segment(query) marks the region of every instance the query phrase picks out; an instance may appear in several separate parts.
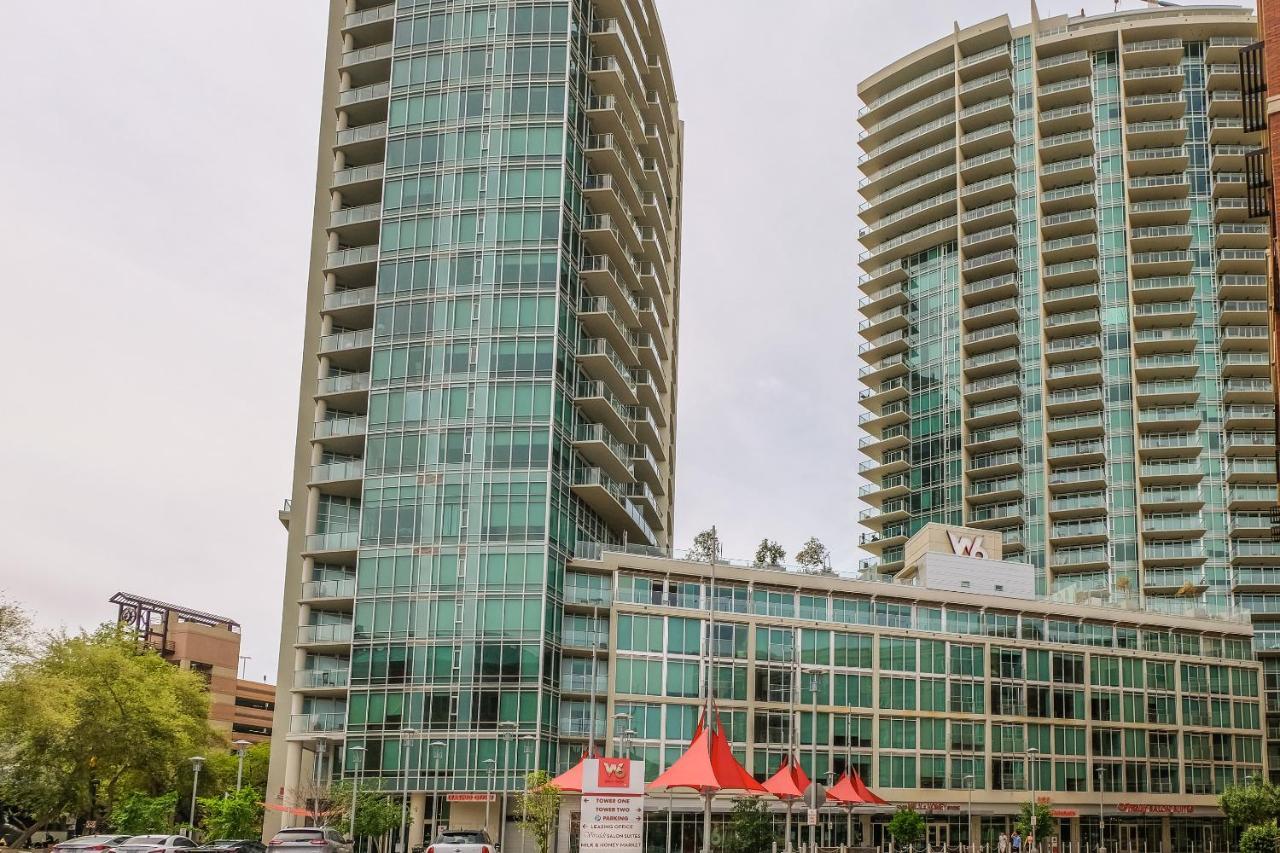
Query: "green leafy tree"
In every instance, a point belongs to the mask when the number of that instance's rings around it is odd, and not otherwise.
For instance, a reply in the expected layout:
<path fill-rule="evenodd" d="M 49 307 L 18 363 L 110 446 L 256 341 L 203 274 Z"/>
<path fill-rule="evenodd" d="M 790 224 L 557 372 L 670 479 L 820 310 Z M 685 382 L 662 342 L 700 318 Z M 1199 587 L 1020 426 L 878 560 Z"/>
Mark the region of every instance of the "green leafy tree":
<path fill-rule="evenodd" d="M 262 832 L 264 809 L 261 803 L 262 792 L 256 788 L 242 787 L 240 791 L 231 791 L 224 795 L 199 798 L 199 810 L 204 816 L 202 823 L 206 839 L 243 839 L 260 837 Z"/>
<path fill-rule="evenodd" d="M 109 820 L 111 829 L 118 834 L 135 835 L 158 833 L 167 833 L 173 825 L 178 797 L 177 791 L 173 791 L 157 796 L 149 796 L 139 791 L 131 791 L 117 801 L 111 811 Z"/>
<path fill-rule="evenodd" d="M 721 551 L 721 544 L 714 526 L 706 530 L 702 531 L 695 536 L 691 547 L 686 554 L 687 559 L 696 561 L 709 562 L 714 558 L 719 558 Z"/>
<path fill-rule="evenodd" d="M 34 650 L 34 634 L 29 613 L 20 605 L 0 595 L 0 677 L 16 663 L 30 659 Z"/>
<path fill-rule="evenodd" d="M 756 797 L 740 797 L 735 800 L 730 819 L 729 832 L 724 843 L 725 853 L 767 853 L 772 850 L 773 844 L 780 840 L 775 830 L 773 820 L 767 805 Z"/>
<path fill-rule="evenodd" d="M 1273 821 L 1280 816 L 1280 790 L 1268 782 L 1260 780 L 1252 784 L 1228 786 L 1219 797 L 1219 804 L 1231 826 L 1240 829 Z"/>
<path fill-rule="evenodd" d="M 1240 853 L 1276 853 L 1280 839 L 1280 831 L 1275 820 L 1249 826 L 1241 835 L 1239 846 Z"/>
<path fill-rule="evenodd" d="M 548 772 L 540 770 L 529 773 L 526 777 L 526 790 L 520 797 L 517 806 L 520 822 L 525 831 L 534 837 L 538 845 L 539 853 L 547 853 L 551 840 L 557 828 L 562 795 L 558 788 L 550 784 L 551 776 Z"/>
<path fill-rule="evenodd" d="M 379 792 L 360 788 L 357 798 L 355 836 L 374 839 L 381 838 L 385 833 L 399 826 L 400 816 L 400 806 L 398 802 Z M 341 829 L 345 832 L 349 824 L 349 820 L 352 786 L 343 780 L 330 786 L 319 799 L 321 810 L 326 813 L 321 822 Z"/>
<path fill-rule="evenodd" d="M 1058 821 L 1053 815 L 1049 805 L 1042 803 L 1035 803 L 1036 827 L 1035 835 L 1037 840 L 1057 834 Z M 1014 823 L 1015 829 L 1025 837 L 1031 834 L 1031 823 L 1032 805 L 1028 801 L 1021 804 L 1019 814 Z"/>
<path fill-rule="evenodd" d="M 829 570 L 830 554 L 827 548 L 815 537 L 810 537 L 796 555 L 797 563 L 812 570 Z"/>
<path fill-rule="evenodd" d="M 189 756 L 201 753 L 222 740 L 207 721 L 209 699 L 206 685 L 197 674 L 178 669 L 113 624 L 91 634 L 51 636 L 29 659 L 19 661 L 0 677 L 0 801 L 31 817 L 11 846 L 24 846 L 32 835 L 63 814 L 105 821 L 121 798 L 133 790 L 157 796 L 177 788 L 179 768 L 187 769 Z"/>
<path fill-rule="evenodd" d="M 206 761 L 200 777 L 200 789 L 205 792 L 234 791 L 239 758 L 234 750 L 215 749 L 206 754 Z M 242 786 L 258 789 L 260 794 L 266 790 L 270 753 L 270 742 L 263 742 L 246 748 Z M 190 774 L 185 775 L 185 793 L 189 801 L 190 793 Z"/>
<path fill-rule="evenodd" d="M 902 807 L 897 810 L 887 826 L 887 830 L 896 843 L 902 845 L 914 845 L 923 838 L 925 831 L 925 820 L 918 812 L 910 808 Z"/>
<path fill-rule="evenodd" d="M 761 540 L 756 552 L 754 561 L 756 566 L 779 566 L 786 558 L 786 551 L 775 541 L 766 538 Z"/>

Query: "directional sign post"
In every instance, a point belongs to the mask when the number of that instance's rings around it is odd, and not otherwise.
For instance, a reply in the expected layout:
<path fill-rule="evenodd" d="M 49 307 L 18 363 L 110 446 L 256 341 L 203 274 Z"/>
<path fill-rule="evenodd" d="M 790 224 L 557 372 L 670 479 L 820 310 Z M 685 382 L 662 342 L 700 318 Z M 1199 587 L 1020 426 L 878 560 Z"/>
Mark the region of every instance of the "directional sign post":
<path fill-rule="evenodd" d="M 807 823 L 809 827 L 809 845 L 811 849 L 816 850 L 816 834 L 818 810 L 827 802 L 826 787 L 814 780 L 806 789 L 803 796 L 803 800 L 808 808 L 807 815 Z"/>

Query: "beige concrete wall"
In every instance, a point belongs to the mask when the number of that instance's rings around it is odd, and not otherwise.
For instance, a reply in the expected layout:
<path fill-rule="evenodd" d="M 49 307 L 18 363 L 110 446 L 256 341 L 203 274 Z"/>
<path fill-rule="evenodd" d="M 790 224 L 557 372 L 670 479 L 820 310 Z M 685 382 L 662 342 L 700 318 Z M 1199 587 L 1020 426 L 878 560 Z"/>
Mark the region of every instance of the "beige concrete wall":
<path fill-rule="evenodd" d="M 318 379 L 318 357 L 325 278 L 323 273 L 328 241 L 326 229 L 331 205 L 330 183 L 333 170 L 333 145 L 337 128 L 335 109 L 338 97 L 338 67 L 343 47 L 340 31 L 347 4 L 344 0 L 330 0 L 328 36 L 325 47 L 325 72 L 323 80 L 309 271 L 306 287 L 306 316 L 301 352 L 297 425 L 292 492 L 292 505 L 283 582 L 281 628 L 271 758 L 266 796 L 268 803 L 290 805 L 285 778 L 297 778 L 301 756 L 300 745 L 286 742 L 293 705 L 292 685 L 298 657 L 294 646 L 302 609 L 297 603 L 303 579 L 304 559 L 300 556 L 304 549 L 310 503 L 307 484 L 313 452 L 310 440 L 316 411 L 315 395 Z M 282 825 L 282 813 L 267 809 L 262 837 L 266 840 Z M 293 774 L 286 773 L 292 764 Z"/>

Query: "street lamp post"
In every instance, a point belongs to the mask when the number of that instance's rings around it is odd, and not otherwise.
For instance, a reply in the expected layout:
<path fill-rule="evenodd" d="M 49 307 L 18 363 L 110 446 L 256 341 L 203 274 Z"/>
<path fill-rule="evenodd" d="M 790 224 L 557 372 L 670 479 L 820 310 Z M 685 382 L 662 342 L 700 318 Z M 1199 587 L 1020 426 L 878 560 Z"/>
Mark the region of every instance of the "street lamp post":
<path fill-rule="evenodd" d="M 500 820 L 498 845 L 501 850 L 505 845 L 505 835 L 507 792 L 508 782 L 506 776 L 510 769 L 510 749 L 517 736 L 517 724 L 513 722 L 499 723 L 503 744 L 502 787 L 499 795 L 501 799 L 499 804 Z"/>
<path fill-rule="evenodd" d="M 614 714 L 615 726 L 615 734 L 622 735 L 625 743 L 625 734 L 628 729 L 628 725 L 633 719 L 632 714 L 625 712 L 619 712 Z"/>
<path fill-rule="evenodd" d="M 433 843 L 438 835 L 439 819 L 439 808 L 438 797 L 440 781 L 439 776 L 439 761 L 434 764 L 436 771 L 433 781 L 432 790 L 432 823 L 431 838 Z M 433 757 L 436 749 L 447 749 L 447 744 L 442 741 L 434 741 L 429 744 L 429 758 Z"/>
<path fill-rule="evenodd" d="M 203 756 L 194 756 L 189 759 L 193 772 L 193 785 L 190 805 L 189 826 L 189 831 L 190 835 L 194 835 L 194 828 L 196 813 L 196 800 L 198 785 L 198 781 L 201 769 L 205 760 Z"/>
<path fill-rule="evenodd" d="M 486 797 L 485 804 L 485 828 L 488 832 L 490 823 L 490 806 L 492 798 L 492 792 L 494 783 L 493 778 L 496 774 L 496 759 L 491 758 L 483 760 L 482 764 L 491 765 L 489 779 L 490 796 Z"/>
<path fill-rule="evenodd" d="M 1037 825 L 1037 806 L 1035 773 L 1036 773 L 1035 761 L 1040 749 L 1036 747 L 1032 746 L 1026 750 L 1029 760 L 1029 780 L 1031 796 L 1030 823 L 1030 835 L 1033 842 L 1038 840 L 1036 835 Z"/>
<path fill-rule="evenodd" d="M 353 779 L 352 796 L 350 812 L 350 833 L 354 852 L 356 843 L 356 831 L 357 799 L 360 776 L 360 771 L 362 767 L 362 755 L 366 748 L 359 745 L 348 746 L 348 752 L 351 756 L 355 771 Z"/>
<path fill-rule="evenodd" d="M 403 728 L 401 732 L 402 750 L 402 758 L 404 789 L 402 793 L 402 809 L 400 831 L 400 853 L 408 853 L 407 824 L 407 817 L 409 794 L 409 752 L 411 745 L 411 738 L 418 733 L 414 728 Z"/>
<path fill-rule="evenodd" d="M 968 817 L 966 837 L 968 838 L 970 850 L 973 851 L 975 848 L 973 842 L 973 815 L 972 808 L 973 790 L 976 780 L 974 774 L 965 774 L 962 780 L 966 786 L 968 791 Z"/>
<path fill-rule="evenodd" d="M 315 741 L 315 765 L 313 769 L 313 784 L 314 792 L 311 798 L 313 803 L 318 803 L 320 796 L 320 789 L 323 782 L 324 762 L 328 752 L 328 738 L 324 735 L 318 735 Z M 317 826 L 320 819 L 316 818 Z"/>
<path fill-rule="evenodd" d="M 236 791 L 240 792 L 242 785 L 244 762 L 245 754 L 247 747 L 251 745 L 249 741 L 241 739 L 234 741 L 232 745 L 236 748 L 238 759 L 236 783 Z"/>
<path fill-rule="evenodd" d="M 815 785 L 819 777 L 818 766 L 818 682 L 820 670 L 813 668 L 802 671 L 802 674 L 808 674 L 812 676 L 811 686 L 812 690 L 813 708 L 811 731 L 811 757 L 813 772 L 813 781 Z M 815 824 L 809 824 L 809 848 L 816 851 L 817 847 L 816 836 L 817 828 Z"/>
<path fill-rule="evenodd" d="M 1099 800 L 1099 838 L 1098 847 L 1099 853 L 1105 849 L 1105 836 L 1104 827 L 1105 823 L 1104 814 L 1104 786 L 1103 782 L 1104 770 L 1104 766 L 1099 766 L 1096 770 L 1097 783 Z"/>

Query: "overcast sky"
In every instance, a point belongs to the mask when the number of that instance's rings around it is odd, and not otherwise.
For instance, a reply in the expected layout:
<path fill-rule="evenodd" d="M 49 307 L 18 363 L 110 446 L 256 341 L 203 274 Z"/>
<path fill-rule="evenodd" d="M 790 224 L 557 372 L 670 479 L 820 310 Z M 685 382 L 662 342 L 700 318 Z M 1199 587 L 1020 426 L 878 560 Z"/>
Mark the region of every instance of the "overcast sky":
<path fill-rule="evenodd" d="M 1 278 L 8 324 L 0 344 L 7 372 L 0 434 L 7 456 L 0 493 L 0 590 L 34 609 L 42 626 L 90 626 L 114 616 L 106 599 L 121 589 L 231 616 L 243 623 L 249 677 L 274 676 L 286 536 L 275 513 L 289 492 L 326 19 L 325 2 L 82 2 L 6 4 L 6 65 L 2 227 L 7 259 Z M 717 523 L 729 556 L 749 556 L 762 535 L 778 539 L 791 554 L 811 534 L 827 542 L 842 570 L 856 563 L 855 389 L 856 81 L 902 54 L 950 32 L 957 10 L 965 26 L 1008 11 L 1016 25 L 1030 17 L 1028 4 L 948 0 L 659 0 L 686 132 L 676 545 Z M 1082 3 L 1040 2 L 1041 15 L 1078 11 Z M 1113 9 L 1106 0 L 1082 4 L 1091 14 Z"/>

